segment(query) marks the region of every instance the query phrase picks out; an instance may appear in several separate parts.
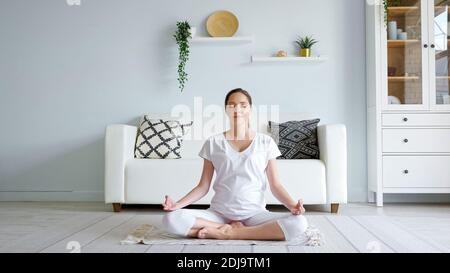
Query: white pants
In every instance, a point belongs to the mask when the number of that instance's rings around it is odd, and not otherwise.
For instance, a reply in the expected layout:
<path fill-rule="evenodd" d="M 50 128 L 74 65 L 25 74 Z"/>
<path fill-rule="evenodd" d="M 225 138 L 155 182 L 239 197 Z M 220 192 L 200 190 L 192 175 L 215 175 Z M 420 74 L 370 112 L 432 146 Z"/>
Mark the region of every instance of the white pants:
<path fill-rule="evenodd" d="M 170 212 L 164 215 L 163 220 L 163 226 L 166 231 L 181 236 L 186 236 L 195 223 L 197 218 L 201 218 L 210 221 L 222 224 L 229 224 L 232 220 L 209 208 L 207 209 L 181 209 Z M 267 211 L 263 211 L 253 216 L 240 221 L 246 226 L 254 226 L 273 221 L 277 221 L 284 234 L 286 240 L 290 240 L 298 237 L 302 235 L 308 227 L 308 223 L 306 219 L 303 215 L 294 215 L 291 213 L 273 212 Z"/>

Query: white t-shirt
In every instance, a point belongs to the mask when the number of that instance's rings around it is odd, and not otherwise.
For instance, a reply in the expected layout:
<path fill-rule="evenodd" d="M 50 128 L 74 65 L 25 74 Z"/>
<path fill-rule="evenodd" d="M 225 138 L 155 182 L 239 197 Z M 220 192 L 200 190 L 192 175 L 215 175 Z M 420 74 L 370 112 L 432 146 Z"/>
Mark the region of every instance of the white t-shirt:
<path fill-rule="evenodd" d="M 241 152 L 236 151 L 228 141 L 223 133 L 217 134 L 210 137 L 206 140 L 198 155 L 203 158 L 211 161 L 215 169 L 216 177 L 213 186 L 215 193 L 212 199 L 210 208 L 222 214 L 226 217 L 233 220 L 242 220 L 252 216 L 266 209 L 266 204 L 264 196 L 267 183 L 267 176 L 265 171 L 269 160 L 278 157 L 281 153 L 272 137 L 262 133 L 256 132 L 251 144 L 248 148 Z"/>

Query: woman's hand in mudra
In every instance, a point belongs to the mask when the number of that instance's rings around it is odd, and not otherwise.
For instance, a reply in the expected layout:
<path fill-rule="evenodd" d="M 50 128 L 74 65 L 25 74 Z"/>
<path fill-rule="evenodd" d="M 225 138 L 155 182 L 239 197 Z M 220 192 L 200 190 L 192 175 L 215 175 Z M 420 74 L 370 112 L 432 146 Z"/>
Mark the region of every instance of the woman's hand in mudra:
<path fill-rule="evenodd" d="M 162 204 L 163 208 L 163 210 L 168 211 L 173 211 L 177 209 L 178 209 L 177 203 L 176 203 L 167 195 L 166 194 L 164 203 Z"/>
<path fill-rule="evenodd" d="M 305 212 L 305 208 L 303 206 L 303 201 L 304 200 L 300 199 L 295 206 L 291 207 L 290 210 L 292 214 L 297 215 L 303 214 Z"/>

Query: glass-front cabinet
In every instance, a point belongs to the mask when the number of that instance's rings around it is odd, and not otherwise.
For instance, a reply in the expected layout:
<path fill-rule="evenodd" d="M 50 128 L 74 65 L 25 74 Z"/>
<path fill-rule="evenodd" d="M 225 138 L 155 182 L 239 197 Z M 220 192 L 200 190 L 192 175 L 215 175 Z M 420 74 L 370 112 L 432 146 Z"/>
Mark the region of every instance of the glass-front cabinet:
<path fill-rule="evenodd" d="M 450 56 L 448 50 L 450 38 L 450 29 L 449 10 L 450 0 L 388 0 L 385 27 L 385 53 L 386 59 L 384 65 L 386 79 L 383 83 L 385 92 L 383 99 L 383 109 L 388 110 L 450 110 L 450 76 L 449 69 Z"/>
<path fill-rule="evenodd" d="M 450 56 L 449 52 L 450 34 L 450 17 L 449 15 L 450 1 L 446 0 L 433 0 L 430 7 L 430 22 L 428 23 L 432 25 L 432 29 L 429 34 L 429 38 L 433 49 L 430 53 L 430 73 L 432 76 L 430 87 L 430 104 L 432 109 L 439 110 L 450 110 L 450 77 L 449 68 Z"/>

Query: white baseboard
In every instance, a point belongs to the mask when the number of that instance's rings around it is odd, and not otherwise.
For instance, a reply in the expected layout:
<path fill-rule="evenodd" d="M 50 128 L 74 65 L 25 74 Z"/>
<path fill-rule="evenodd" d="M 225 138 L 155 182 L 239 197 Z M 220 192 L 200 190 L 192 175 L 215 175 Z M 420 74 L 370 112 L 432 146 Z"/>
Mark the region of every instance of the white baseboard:
<path fill-rule="evenodd" d="M 104 191 L 0 191 L 0 201 L 55 201 L 84 202 L 104 202 Z"/>
<path fill-rule="evenodd" d="M 450 201 L 450 194 L 384 194 L 384 203 L 439 203 L 449 203 Z"/>

